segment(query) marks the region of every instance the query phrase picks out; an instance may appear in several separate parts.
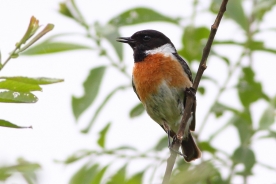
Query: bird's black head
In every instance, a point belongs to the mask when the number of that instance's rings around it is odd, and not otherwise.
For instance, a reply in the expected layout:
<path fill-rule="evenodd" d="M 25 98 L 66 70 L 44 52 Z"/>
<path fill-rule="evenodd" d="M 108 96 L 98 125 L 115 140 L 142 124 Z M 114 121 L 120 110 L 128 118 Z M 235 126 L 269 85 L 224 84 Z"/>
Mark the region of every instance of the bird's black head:
<path fill-rule="evenodd" d="M 116 40 L 119 42 L 128 43 L 132 48 L 134 52 L 134 58 L 135 62 L 137 62 L 141 61 L 146 57 L 147 53 L 148 52 L 152 50 L 160 47 L 164 45 L 169 44 L 169 48 L 170 47 L 174 50 L 175 50 L 174 46 L 171 42 L 169 38 L 167 37 L 162 33 L 158 31 L 154 30 L 143 30 L 135 33 L 130 37 L 120 37 Z"/>

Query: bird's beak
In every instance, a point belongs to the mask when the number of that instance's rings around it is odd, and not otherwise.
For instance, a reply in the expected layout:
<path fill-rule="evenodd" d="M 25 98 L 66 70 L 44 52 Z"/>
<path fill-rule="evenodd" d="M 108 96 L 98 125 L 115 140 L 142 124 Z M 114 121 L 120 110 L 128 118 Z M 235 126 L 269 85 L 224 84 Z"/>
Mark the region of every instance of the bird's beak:
<path fill-rule="evenodd" d="M 134 41 L 131 37 L 120 37 L 116 39 L 116 41 L 124 43 L 130 43 L 128 44 L 135 43 L 135 39 Z"/>

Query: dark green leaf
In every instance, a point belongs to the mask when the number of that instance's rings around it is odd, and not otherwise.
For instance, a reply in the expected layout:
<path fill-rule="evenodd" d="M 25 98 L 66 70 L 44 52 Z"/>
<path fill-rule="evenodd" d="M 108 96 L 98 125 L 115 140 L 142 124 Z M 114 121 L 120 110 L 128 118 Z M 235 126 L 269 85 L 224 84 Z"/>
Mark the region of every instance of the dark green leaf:
<path fill-rule="evenodd" d="M 27 127 L 15 125 L 16 124 L 11 123 L 8 121 L 0 119 L 0 125 L 1 127 L 16 128 L 33 128 L 31 126 Z"/>
<path fill-rule="evenodd" d="M 111 123 L 108 123 L 99 133 L 100 136 L 97 142 L 100 147 L 105 148 L 105 145 L 106 135 L 110 127 Z"/>
<path fill-rule="evenodd" d="M 130 9 L 113 18 L 109 21 L 109 25 L 110 24 L 117 26 L 117 27 L 126 26 L 143 23 L 158 21 L 167 22 L 171 23 L 178 24 L 178 20 L 176 19 L 171 18 L 167 16 L 165 16 L 158 12 L 148 8 L 144 8 L 140 7 L 138 8 Z"/>
<path fill-rule="evenodd" d="M 246 67 L 244 68 L 243 69 L 243 75 L 240 77 L 238 85 L 238 91 L 239 97 L 242 103 L 245 107 L 249 107 L 251 103 L 252 103 L 266 96 L 264 94 L 262 90 L 262 86 L 260 82 L 256 82 L 254 79 L 254 75 L 255 75 L 253 71 L 250 67 Z"/>
<path fill-rule="evenodd" d="M 23 92 L 7 91 L 3 91 L 5 92 L 0 92 L 0 102 L 9 103 L 34 103 L 38 100 L 36 96 L 31 93 L 27 92 Z"/>
<path fill-rule="evenodd" d="M 203 95 L 205 94 L 205 88 L 203 87 L 198 87 L 198 92 Z"/>
<path fill-rule="evenodd" d="M 142 103 L 137 104 L 135 107 L 132 108 L 129 114 L 130 117 L 133 118 L 139 116 L 145 111 L 144 107 Z"/>
<path fill-rule="evenodd" d="M 87 49 L 92 49 L 92 48 L 88 46 L 75 43 L 65 42 L 43 41 L 45 42 L 43 42 L 32 47 L 22 53 L 24 55 L 32 55 L 49 54 L 56 53 L 60 52 L 76 50 Z"/>
<path fill-rule="evenodd" d="M 93 181 L 93 178 L 97 175 L 97 171 L 99 166 L 97 164 L 95 165 L 90 166 L 86 165 L 85 165 L 76 173 L 74 175 L 71 179 L 70 182 L 70 184 L 91 184 L 91 181 Z"/>
<path fill-rule="evenodd" d="M 251 175 L 252 173 L 252 169 L 256 162 L 255 155 L 253 151 L 250 148 L 242 146 L 243 147 L 238 147 L 234 152 L 232 159 L 235 164 L 242 163 L 245 167 L 243 173 L 246 175 Z"/>
<path fill-rule="evenodd" d="M 127 180 L 125 184 L 142 184 L 143 174 L 144 176 L 145 171 L 141 172 L 140 172 L 132 176 L 132 177 Z"/>
<path fill-rule="evenodd" d="M 201 150 L 209 152 L 213 154 L 218 150 L 212 146 L 211 146 L 209 142 L 203 142 L 205 141 L 199 143 L 199 148 L 200 146 Z"/>
<path fill-rule="evenodd" d="M 94 68 L 91 70 L 87 78 L 83 84 L 84 90 L 84 94 L 83 96 L 78 98 L 73 96 L 72 99 L 72 106 L 74 115 L 77 120 L 81 114 L 91 105 L 97 96 L 100 86 L 101 82 L 103 78 L 104 74 L 106 68 L 103 66 L 99 66 L 101 67 Z"/>
<path fill-rule="evenodd" d="M 182 41 L 183 47 L 178 53 L 184 57 L 186 60 L 187 58 L 187 62 L 191 62 L 194 60 L 200 60 L 202 55 L 202 51 L 205 44 L 205 41 L 208 37 L 210 32 L 208 28 L 204 27 L 197 27 L 197 28 L 190 26 L 189 26 L 185 28 L 184 33 L 182 37 Z"/>
<path fill-rule="evenodd" d="M 2 81 L 0 83 L 0 89 L 5 89 L 18 92 L 23 92 L 38 91 L 42 91 L 42 89 L 39 85 L 35 84 L 28 84 L 23 82 L 19 82 L 11 80 L 7 80 L 9 79 Z"/>
<path fill-rule="evenodd" d="M 274 123 L 275 117 L 275 112 L 274 112 L 275 110 L 273 106 L 272 105 L 271 103 L 264 111 L 259 123 L 259 128 L 263 130 L 265 130 L 269 129 L 270 126 Z"/>
<path fill-rule="evenodd" d="M 122 184 L 126 182 L 126 166 L 124 166 L 119 170 L 112 176 L 111 176 L 110 180 L 106 183 L 109 184 Z"/>
<path fill-rule="evenodd" d="M 63 79 L 47 78 L 43 77 L 37 78 L 32 78 L 26 77 L 19 76 L 15 77 L 1 77 L 1 79 L 5 79 L 15 81 L 24 83 L 28 84 L 39 85 L 44 85 L 56 83 L 62 82 L 64 81 Z"/>
<path fill-rule="evenodd" d="M 89 123 L 89 124 L 83 131 L 82 129 L 82 133 L 88 133 L 91 127 L 97 118 L 99 114 L 103 108 L 107 103 L 109 100 L 117 91 L 128 88 L 129 87 L 131 86 L 119 86 L 109 93 L 101 104 L 97 109 L 96 111 L 93 115 L 93 117 Z"/>
<path fill-rule="evenodd" d="M 155 147 L 154 150 L 159 151 L 163 150 L 164 148 L 168 147 L 168 138 L 169 137 L 165 136 L 161 138 Z"/>

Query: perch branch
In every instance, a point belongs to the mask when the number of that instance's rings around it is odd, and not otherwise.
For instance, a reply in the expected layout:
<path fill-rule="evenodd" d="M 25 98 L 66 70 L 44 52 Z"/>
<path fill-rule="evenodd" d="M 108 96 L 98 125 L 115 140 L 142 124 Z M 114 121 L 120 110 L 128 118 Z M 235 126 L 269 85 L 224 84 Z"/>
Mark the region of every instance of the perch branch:
<path fill-rule="evenodd" d="M 211 27 L 211 32 L 210 32 L 208 40 L 205 47 L 204 48 L 202 57 L 193 85 L 194 92 L 196 93 L 199 83 L 203 74 L 203 73 L 207 67 L 206 64 L 207 59 L 209 55 L 212 44 L 218 28 L 221 20 L 225 11 L 226 11 L 226 6 L 228 2 L 228 0 L 223 0 L 218 14 L 214 23 Z M 186 125 L 187 122 L 190 117 L 192 106 L 194 102 L 194 99 L 192 95 L 188 95 L 191 93 L 188 93 L 186 101 L 185 110 L 178 130 L 176 139 L 173 143 L 172 146 L 173 150 L 179 150 L 180 145 L 183 138 L 184 132 Z M 165 175 L 162 184 L 168 184 L 170 180 L 172 171 L 174 166 L 177 154 L 176 152 L 172 151 L 170 156 L 167 160 L 167 165 Z"/>

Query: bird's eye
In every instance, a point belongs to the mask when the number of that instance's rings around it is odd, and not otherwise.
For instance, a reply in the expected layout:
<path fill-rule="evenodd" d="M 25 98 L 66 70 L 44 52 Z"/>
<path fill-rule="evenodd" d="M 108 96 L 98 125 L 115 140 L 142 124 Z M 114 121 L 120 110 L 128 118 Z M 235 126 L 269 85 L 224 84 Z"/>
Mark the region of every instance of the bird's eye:
<path fill-rule="evenodd" d="M 149 36 L 144 36 L 143 39 L 144 41 L 148 41 L 152 38 Z"/>

